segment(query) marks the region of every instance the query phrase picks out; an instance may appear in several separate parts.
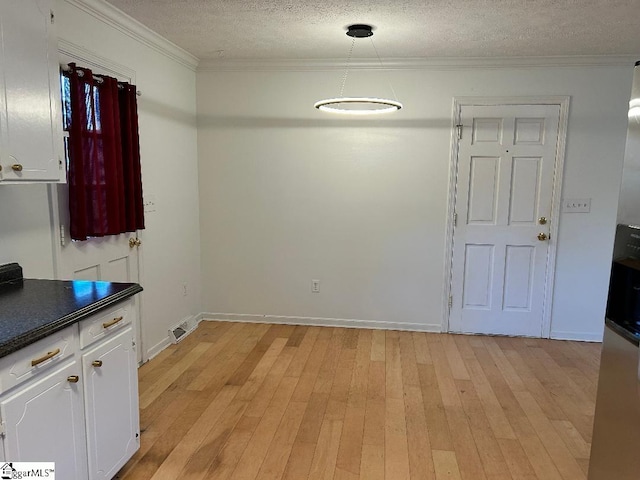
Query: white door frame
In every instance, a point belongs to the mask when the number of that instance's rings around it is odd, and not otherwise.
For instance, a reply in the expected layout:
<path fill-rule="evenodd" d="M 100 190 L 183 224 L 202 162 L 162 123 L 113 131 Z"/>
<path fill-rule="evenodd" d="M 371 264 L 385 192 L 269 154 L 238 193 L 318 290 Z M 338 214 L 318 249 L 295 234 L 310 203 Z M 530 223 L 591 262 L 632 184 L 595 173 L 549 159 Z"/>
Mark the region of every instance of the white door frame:
<path fill-rule="evenodd" d="M 61 61 L 74 60 L 86 66 L 97 69 L 119 79 L 125 80 L 135 85 L 136 72 L 125 66 L 97 55 L 81 46 L 59 37 L 58 42 L 58 54 Z M 61 273 L 61 266 L 62 248 L 61 241 L 62 237 L 58 188 L 58 184 L 47 184 L 47 192 L 49 199 L 52 242 L 54 278 L 60 279 Z M 143 323 L 143 303 L 141 295 L 137 295 L 135 301 L 137 308 L 137 325 L 134 333 L 136 342 L 138 364 L 142 364 L 148 360 L 145 348 L 145 336 L 142 331 Z M 144 276 L 142 250 L 137 249 L 137 259 L 138 281 L 142 285 Z M 136 231 L 136 236 L 140 236 L 140 231 Z M 69 232 L 66 232 L 64 237 L 68 237 Z M 71 241 L 67 238 L 66 241 Z"/>
<path fill-rule="evenodd" d="M 444 331 L 449 331 L 450 311 L 450 305 L 449 301 L 451 293 L 453 248 L 454 220 L 458 165 L 458 153 L 459 143 L 457 131 L 457 127 L 460 123 L 460 115 L 462 106 L 532 105 L 558 105 L 560 109 L 557 144 L 552 191 L 551 220 L 549 225 L 550 233 L 546 270 L 542 326 L 542 338 L 550 338 L 551 322 L 559 221 L 561 201 L 561 192 L 565 157 L 570 98 L 569 96 L 524 96 L 522 97 L 454 97 L 451 130 L 451 148 L 448 197 L 446 234 L 445 241 L 445 264 L 442 326 Z"/>

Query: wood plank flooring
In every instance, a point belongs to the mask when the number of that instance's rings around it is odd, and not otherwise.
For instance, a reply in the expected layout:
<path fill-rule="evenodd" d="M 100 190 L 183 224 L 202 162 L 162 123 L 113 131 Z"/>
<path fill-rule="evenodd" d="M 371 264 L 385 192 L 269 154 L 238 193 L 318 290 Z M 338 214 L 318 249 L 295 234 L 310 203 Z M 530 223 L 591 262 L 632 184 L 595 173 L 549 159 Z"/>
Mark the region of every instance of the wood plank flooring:
<path fill-rule="evenodd" d="M 600 344 L 516 338 L 241 323 L 205 322 L 182 343 L 170 347 L 140 368 L 141 448 L 115 478 L 131 480 L 196 479 L 378 480 L 508 480 L 575 480 L 586 479 L 600 355 Z"/>

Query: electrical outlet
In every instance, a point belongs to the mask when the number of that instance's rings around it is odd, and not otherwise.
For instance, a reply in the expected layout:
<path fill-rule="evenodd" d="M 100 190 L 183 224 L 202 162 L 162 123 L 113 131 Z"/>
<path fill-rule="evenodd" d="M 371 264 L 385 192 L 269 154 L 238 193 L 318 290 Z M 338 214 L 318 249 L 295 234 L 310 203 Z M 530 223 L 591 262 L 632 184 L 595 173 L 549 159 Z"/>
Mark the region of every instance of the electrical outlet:
<path fill-rule="evenodd" d="M 569 213 L 590 213 L 591 198 L 587 198 L 585 199 L 564 199 L 562 203 L 562 212 Z"/>
<path fill-rule="evenodd" d="M 320 293 L 320 280 L 312 280 L 312 287 L 311 289 L 312 293 Z"/>

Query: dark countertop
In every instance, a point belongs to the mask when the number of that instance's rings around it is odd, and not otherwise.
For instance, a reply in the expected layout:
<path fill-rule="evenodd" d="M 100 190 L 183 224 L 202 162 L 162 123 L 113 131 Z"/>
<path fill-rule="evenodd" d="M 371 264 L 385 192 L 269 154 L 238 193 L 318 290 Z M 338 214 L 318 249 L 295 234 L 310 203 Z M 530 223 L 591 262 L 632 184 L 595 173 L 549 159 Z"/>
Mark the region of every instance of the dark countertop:
<path fill-rule="evenodd" d="M 125 283 L 25 279 L 1 283 L 0 288 L 0 357 L 5 356 L 79 321 L 105 308 L 130 297 L 144 290 L 136 283 Z"/>
<path fill-rule="evenodd" d="M 640 335 L 632 331 L 624 326 L 619 324 L 608 318 L 605 318 L 605 325 L 607 326 L 623 338 L 638 347 L 640 343 Z"/>

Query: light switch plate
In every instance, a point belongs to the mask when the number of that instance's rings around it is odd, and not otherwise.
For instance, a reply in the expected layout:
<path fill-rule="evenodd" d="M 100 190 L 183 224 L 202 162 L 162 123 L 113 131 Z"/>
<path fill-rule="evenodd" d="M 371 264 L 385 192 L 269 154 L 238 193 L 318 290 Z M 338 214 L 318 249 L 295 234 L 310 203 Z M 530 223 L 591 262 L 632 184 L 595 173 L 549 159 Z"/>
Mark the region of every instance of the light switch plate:
<path fill-rule="evenodd" d="M 580 199 L 564 199 L 562 203 L 562 212 L 569 213 L 589 213 L 591 204 L 591 198 L 584 198 Z"/>

